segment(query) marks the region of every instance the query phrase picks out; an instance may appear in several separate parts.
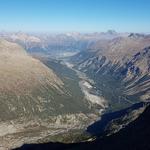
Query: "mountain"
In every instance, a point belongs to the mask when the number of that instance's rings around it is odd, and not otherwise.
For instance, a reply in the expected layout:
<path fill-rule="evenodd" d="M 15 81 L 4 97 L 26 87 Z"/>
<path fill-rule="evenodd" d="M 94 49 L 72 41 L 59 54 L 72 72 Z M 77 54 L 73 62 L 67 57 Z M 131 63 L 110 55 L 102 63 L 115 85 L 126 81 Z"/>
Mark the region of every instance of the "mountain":
<path fill-rule="evenodd" d="M 148 105 L 141 115 L 124 127 L 118 132 L 108 136 L 104 136 L 100 138 L 96 138 L 95 140 L 91 141 L 90 140 L 85 142 L 69 144 L 57 143 L 53 143 L 37 144 L 23 145 L 22 147 L 15 149 L 18 150 L 42 150 L 46 150 L 50 149 L 57 150 L 81 150 L 83 149 L 90 150 L 94 149 L 95 150 L 103 149 L 101 150 L 121 150 L 119 149 L 126 150 L 135 150 L 133 149 L 139 150 L 144 149 L 142 150 L 147 150 L 150 148 L 149 144 L 150 132 L 150 128 L 148 123 L 150 120 L 149 116 L 150 114 L 150 106 Z"/>
<path fill-rule="evenodd" d="M 100 137 L 108 135 L 111 135 L 119 131 L 123 128 L 125 128 L 128 124 L 132 122 L 136 119 L 143 113 L 145 109 L 149 104 L 150 103 L 141 102 L 139 103 L 133 104 L 133 105 L 127 108 L 119 110 L 119 111 L 112 112 L 103 114 L 100 119 L 89 126 L 88 125 L 87 132 L 96 137 Z"/>
<path fill-rule="evenodd" d="M 51 103 L 50 102 L 50 100 L 52 95 L 47 94 L 53 91 L 51 90 L 55 90 L 60 93 L 61 92 L 63 93 L 62 89 L 63 87 L 63 82 L 56 76 L 52 70 L 48 68 L 39 61 L 33 58 L 26 53 L 25 50 L 18 45 L 1 39 L 0 44 L 0 74 L 1 78 L 0 81 L 0 85 L 1 109 L 0 117 L 2 121 L 9 119 L 13 119 L 17 117 L 21 117 L 24 114 L 28 115 L 29 114 L 32 116 L 31 114 L 37 114 L 44 111 L 45 111 L 46 114 L 48 110 L 45 110 L 45 104 Z"/>
<path fill-rule="evenodd" d="M 38 34 L 19 32 L 11 32 L 13 33 L 7 32 L 2 32 L 0 33 L 0 37 L 1 37 L 12 42 L 15 42 L 21 45 L 29 52 L 33 54 L 34 53 L 39 54 L 52 56 L 59 57 L 62 55 L 64 57 L 68 56 L 73 55 L 78 52 L 88 48 L 90 45 L 94 43 L 100 39 L 112 39 L 119 36 L 126 36 L 126 34 L 122 34 L 118 33 L 113 30 L 109 30 L 108 32 L 90 33 L 81 33 L 73 32 L 57 34 L 49 34 L 51 33 L 44 34 L 36 33 Z"/>
<path fill-rule="evenodd" d="M 73 81 L 78 79 L 73 71 L 67 70 L 68 74 L 62 78 L 59 73 L 57 76 L 52 69 L 47 65 L 43 64 L 41 61 L 36 59 L 32 57 L 19 45 L 15 43 L 0 39 L 0 105 L 0 146 L 5 149 L 15 147 L 20 145 L 24 143 L 30 143 L 46 137 L 56 135 L 61 133 L 61 136 L 70 129 L 75 130 L 83 130 L 96 116 L 93 111 L 89 109 L 88 104 L 79 88 L 78 83 Z M 78 93 L 74 95 L 74 90 L 76 87 Z M 60 66 L 61 69 L 57 66 L 59 71 L 64 67 Z M 69 84 L 64 85 L 65 82 L 69 82 Z M 69 78 L 69 73 L 71 74 Z M 75 79 L 71 78 L 74 77 Z"/>
<path fill-rule="evenodd" d="M 149 93 L 150 79 L 150 70 L 149 72 L 150 65 L 149 60 L 150 56 L 149 52 L 150 52 L 150 35 L 133 34 L 133 33 L 126 37 L 118 37 L 111 40 L 99 40 L 86 50 L 83 51 L 72 57 L 70 62 L 74 64 L 74 68 L 78 69 L 86 74 L 95 81 L 95 85 L 101 93 L 100 93 L 105 99 L 109 101 L 110 106 L 114 109 L 118 109 L 123 106 L 125 107 L 136 102 L 140 100 L 148 100 L 150 97 Z"/>
<path fill-rule="evenodd" d="M 86 141 L 83 143 L 66 145 L 57 143 L 46 144 L 46 147 L 50 145 L 59 148 L 77 149 L 84 148 L 91 149 L 94 145 L 102 148 L 109 149 L 111 144 L 117 139 L 119 141 L 120 137 L 125 140 L 137 122 L 137 131 L 140 127 L 139 137 L 142 129 L 149 130 L 148 126 L 140 121 L 141 116 L 146 119 L 148 114 L 149 106 L 143 106 L 150 98 L 150 35 L 134 33 L 128 34 L 129 33 L 120 34 L 112 30 L 103 33 L 78 33 L 48 34 L 28 34 L 20 32 L 18 33 L 1 33 L 0 48 L 0 109 L 0 146 L 6 149 L 18 147 L 25 143 L 43 143 L 51 141 L 70 142 L 77 142 Z M 131 144 L 129 140 L 125 143 L 121 141 L 118 147 L 114 147 L 118 144 L 112 145 L 115 149 L 125 144 Z M 131 138 L 131 142 L 141 140 L 141 138 L 137 138 L 133 135 Z M 144 145 L 138 143 L 137 148 Z M 37 145 L 31 145 L 31 149 L 33 149 Z M 147 135 L 145 131 L 142 138 Z M 60 58 L 60 54 L 65 54 Z M 139 104 L 135 103 L 142 102 Z"/>

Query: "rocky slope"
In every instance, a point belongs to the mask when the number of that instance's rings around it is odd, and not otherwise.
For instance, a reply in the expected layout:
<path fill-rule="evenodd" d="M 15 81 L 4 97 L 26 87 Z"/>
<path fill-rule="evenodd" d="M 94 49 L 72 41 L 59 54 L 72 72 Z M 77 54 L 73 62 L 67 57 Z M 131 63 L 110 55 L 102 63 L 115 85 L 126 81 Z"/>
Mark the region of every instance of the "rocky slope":
<path fill-rule="evenodd" d="M 88 104 L 85 99 L 79 96 L 81 100 L 79 100 L 74 97 L 72 89 L 67 87 L 64 83 L 50 68 L 45 65 L 40 61 L 28 55 L 22 47 L 15 43 L 9 42 L 5 40 L 1 39 L 0 42 L 0 107 L 0 146 L 4 149 L 15 147 L 24 143 L 29 143 L 34 142 L 47 136 L 51 136 L 62 133 L 66 132 L 71 129 L 84 129 L 96 116 L 92 115 L 88 107 Z M 73 81 L 69 83 L 73 86 Z"/>
<path fill-rule="evenodd" d="M 52 98 L 48 93 L 52 91 L 53 90 L 55 90 L 59 92 L 59 93 L 63 93 L 62 89 L 63 83 L 53 72 L 53 71 L 49 69 L 39 61 L 31 57 L 18 45 L 17 44 L 8 42 L 4 40 L 0 40 L 0 77 L 1 75 L 0 84 L 0 88 L 1 106 L 2 106 L 0 115 L 1 120 L 5 120 L 18 116 L 20 116 L 25 113 L 26 114 L 36 114 L 39 112 L 45 111 L 45 103 L 49 103 Z M 44 93 L 47 93 L 47 95 L 44 95 Z"/>
<path fill-rule="evenodd" d="M 102 144 L 106 149 L 110 148 L 107 143 L 111 142 L 120 137 L 124 139 L 124 130 L 129 133 L 131 130 L 130 125 L 133 131 L 133 124 L 138 120 L 138 116 L 144 111 L 142 115 L 145 114 L 144 108 L 134 111 L 126 109 L 125 110 L 119 110 L 121 109 L 130 106 L 139 101 L 150 101 L 150 36 L 139 34 L 121 35 L 113 31 L 107 33 L 81 34 L 77 33 L 56 35 L 38 36 L 28 35 L 20 33 L 15 34 L 3 35 L 4 38 L 10 41 L 14 41 L 20 44 L 27 49 L 27 51 L 45 54 L 56 53 L 62 51 L 72 52 L 72 50 L 81 50 L 78 54 L 72 57 L 70 61 L 73 68 L 69 72 L 59 61 L 50 61 L 48 57 L 43 59 L 40 61 L 28 55 L 23 48 L 16 44 L 3 40 L 0 43 L 0 76 L 2 77 L 0 80 L 0 101 L 1 105 L 0 114 L 0 146 L 5 147 L 6 146 L 10 148 L 18 146 L 25 142 L 30 143 L 41 141 L 48 141 L 53 136 L 54 136 L 61 140 L 62 135 L 66 132 L 69 134 L 68 130 L 72 130 L 85 129 L 89 123 L 96 120 L 97 116 L 89 105 L 88 101 L 84 98 L 80 97 L 79 85 L 73 83 L 79 81 L 74 75 L 79 72 L 85 75 L 89 82 L 80 83 L 87 89 L 81 89 L 84 91 L 88 89 L 88 93 L 86 92 L 86 97 L 92 97 L 90 101 L 101 105 L 97 108 L 103 108 L 99 100 L 103 101 L 108 105 L 107 113 L 116 115 L 124 113 L 120 118 L 109 120 L 105 131 L 109 138 L 103 136 L 102 140 L 97 140 L 91 143 L 82 144 L 87 148 L 91 148 L 92 144 L 99 146 L 100 149 Z M 66 148 L 71 146 L 71 148 L 76 149 L 81 144 L 67 145 L 59 144 Z M 132 142 L 139 140 L 133 135 Z M 145 124 L 140 124 L 139 128 L 144 126 L 147 128 Z M 54 72 L 49 68 L 53 68 Z M 31 149 L 34 148 L 31 144 Z"/>
<path fill-rule="evenodd" d="M 15 42 L 21 45 L 29 52 L 33 54 L 47 55 L 55 57 L 58 56 L 56 57 L 64 56 L 64 57 L 72 55 L 78 52 L 88 48 L 91 45 L 100 39 L 112 39 L 119 36 L 126 36 L 126 34 L 120 34 L 112 30 L 108 30 L 110 31 L 105 32 L 84 34 L 75 32 L 69 33 L 54 34 L 46 33 L 45 34 L 39 33 L 36 34 L 30 33 L 17 32 L 17 33 L 4 32 L 0 32 L 0 37 L 5 38 L 5 39 L 10 41 Z"/>
<path fill-rule="evenodd" d="M 96 137 L 108 136 L 113 134 L 119 131 L 123 128 L 124 128 L 130 123 L 137 119 L 143 112 L 144 112 L 145 108 L 150 104 L 145 102 L 141 102 L 139 103 L 133 104 L 132 106 L 118 111 L 107 113 L 103 114 L 99 120 L 92 124 L 87 128 L 87 132 Z"/>
<path fill-rule="evenodd" d="M 17 150 L 42 150 L 46 150 L 50 149 L 57 150 L 80 150 L 84 149 L 89 150 L 93 150 L 91 149 L 98 150 L 100 149 L 105 150 L 121 150 L 119 149 L 126 150 L 132 150 L 134 149 L 139 150 L 143 149 L 144 150 L 148 150 L 150 147 L 149 141 L 150 135 L 150 128 L 148 123 L 150 120 L 150 116 L 149 118 L 150 112 L 150 106 L 147 106 L 143 113 L 133 121 L 128 124 L 127 126 L 123 127 L 120 131 L 109 136 L 104 136 L 100 138 L 94 139 L 96 140 L 90 141 L 90 140 L 86 142 L 70 144 L 57 143 L 53 143 L 37 144 L 25 145 L 21 147 L 16 149 Z M 132 110 L 131 113 L 132 115 Z"/>
<path fill-rule="evenodd" d="M 122 37 L 116 38 L 112 40 L 108 40 L 104 42 L 98 40 L 97 43 L 92 45 L 88 50 L 83 51 L 72 57 L 71 61 L 75 66 L 78 70 L 82 71 L 92 78 L 95 82 L 97 88 L 101 93 L 110 103 L 110 105 L 115 105 L 112 107 L 118 108 L 120 103 L 125 105 L 125 108 L 129 104 L 131 104 L 139 100 L 149 100 L 150 96 L 149 93 L 150 93 L 149 89 L 150 83 L 150 47 L 149 49 L 150 43 L 150 36 L 148 35 L 135 34 L 131 34 L 127 37 Z"/>

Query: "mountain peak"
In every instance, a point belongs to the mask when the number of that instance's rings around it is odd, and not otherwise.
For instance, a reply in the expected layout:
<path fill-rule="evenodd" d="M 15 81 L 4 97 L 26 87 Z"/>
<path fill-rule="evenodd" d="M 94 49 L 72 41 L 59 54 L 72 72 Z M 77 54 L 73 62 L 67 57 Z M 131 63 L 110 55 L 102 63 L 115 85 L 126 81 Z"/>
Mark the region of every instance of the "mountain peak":
<path fill-rule="evenodd" d="M 144 38 L 146 36 L 144 34 L 136 33 L 132 33 L 127 37 L 134 38 Z"/>
<path fill-rule="evenodd" d="M 107 33 L 110 34 L 116 34 L 118 33 L 114 30 L 108 30 Z"/>

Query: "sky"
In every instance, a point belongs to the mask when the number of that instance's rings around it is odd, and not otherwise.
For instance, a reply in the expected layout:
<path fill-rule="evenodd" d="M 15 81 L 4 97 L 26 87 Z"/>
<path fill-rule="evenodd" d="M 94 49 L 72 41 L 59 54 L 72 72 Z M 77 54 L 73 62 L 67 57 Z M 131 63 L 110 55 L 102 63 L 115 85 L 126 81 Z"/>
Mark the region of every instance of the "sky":
<path fill-rule="evenodd" d="M 150 0 L 0 0 L 0 30 L 9 31 L 18 31 L 41 32 L 97 32 L 106 31 L 109 29 L 113 29 L 119 32 L 150 32 Z"/>

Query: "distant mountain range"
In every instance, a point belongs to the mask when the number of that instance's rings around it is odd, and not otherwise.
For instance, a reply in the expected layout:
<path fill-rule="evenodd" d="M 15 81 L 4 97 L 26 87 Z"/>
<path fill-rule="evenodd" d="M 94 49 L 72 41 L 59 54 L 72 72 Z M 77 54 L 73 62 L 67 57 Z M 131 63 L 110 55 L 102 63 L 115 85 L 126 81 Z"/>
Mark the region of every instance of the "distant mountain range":
<path fill-rule="evenodd" d="M 1 75 L 0 84 L 1 110 L 0 117 L 1 121 L 3 120 L 14 119 L 18 117 L 25 115 L 29 116 L 28 115 L 32 116 L 34 114 L 35 116 L 39 113 L 43 115 L 46 114 L 50 113 L 48 109 L 47 110 L 45 109 L 47 105 L 51 105 L 50 102 L 52 98 L 52 95 L 48 95 L 49 92 L 55 91 L 59 93 L 63 92 L 63 84 L 64 84 L 54 73 L 54 72 L 40 62 L 40 61 L 33 58 L 26 53 L 24 49 L 17 44 L 13 43 L 4 40 L 0 40 L 0 77 Z"/>
<path fill-rule="evenodd" d="M 108 32 L 92 33 L 88 34 L 88 33 L 83 34 L 83 33 L 72 32 L 68 33 L 58 34 L 35 34 L 20 32 L 14 33 L 6 32 L 2 32 L 0 33 L 0 37 L 10 41 L 15 42 L 22 45 L 28 52 L 33 53 L 37 53 L 56 56 L 56 54 L 60 55 L 58 54 L 65 52 L 73 52 L 77 51 L 78 52 L 82 50 L 86 49 L 93 43 L 100 39 L 112 39 L 119 36 L 124 36 L 128 35 L 128 33 L 124 33 L 122 34 L 118 33 L 113 30 L 108 30 Z"/>

